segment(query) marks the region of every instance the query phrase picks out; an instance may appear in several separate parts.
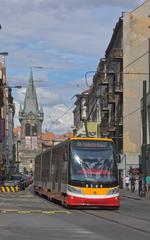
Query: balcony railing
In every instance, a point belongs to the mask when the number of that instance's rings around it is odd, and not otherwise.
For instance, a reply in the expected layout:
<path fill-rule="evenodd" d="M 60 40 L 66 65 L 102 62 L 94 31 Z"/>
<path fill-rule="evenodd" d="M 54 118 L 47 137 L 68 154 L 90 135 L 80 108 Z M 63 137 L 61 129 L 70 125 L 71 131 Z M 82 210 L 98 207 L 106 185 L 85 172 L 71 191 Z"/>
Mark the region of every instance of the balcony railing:
<path fill-rule="evenodd" d="M 123 92 L 123 88 L 122 84 L 117 83 L 116 85 L 115 83 L 115 93 L 122 93 Z"/>
<path fill-rule="evenodd" d="M 109 125 L 106 119 L 102 119 L 102 121 L 100 127 L 100 132 L 103 134 L 107 134 L 108 133 L 108 129 Z"/>
<path fill-rule="evenodd" d="M 109 83 L 108 78 L 109 77 L 105 76 L 102 81 L 102 85 L 108 85 Z"/>
<path fill-rule="evenodd" d="M 104 111 L 108 111 L 109 109 L 108 108 L 108 104 L 106 103 L 102 103 L 101 106 L 101 110 Z"/>
<path fill-rule="evenodd" d="M 101 100 L 101 107 L 102 111 L 108 111 L 108 102 L 106 97 L 102 97 Z"/>
<path fill-rule="evenodd" d="M 115 103 L 115 96 L 113 92 L 109 92 L 108 95 L 108 102 L 111 103 Z"/>

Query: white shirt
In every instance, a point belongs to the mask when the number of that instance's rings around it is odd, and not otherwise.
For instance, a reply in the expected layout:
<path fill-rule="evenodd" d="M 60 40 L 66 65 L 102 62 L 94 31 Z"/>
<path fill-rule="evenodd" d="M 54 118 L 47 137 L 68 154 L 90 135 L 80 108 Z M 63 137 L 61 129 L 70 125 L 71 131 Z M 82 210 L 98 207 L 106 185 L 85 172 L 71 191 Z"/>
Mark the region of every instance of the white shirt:
<path fill-rule="evenodd" d="M 130 179 L 127 175 L 125 178 L 125 183 L 129 183 L 130 181 Z"/>

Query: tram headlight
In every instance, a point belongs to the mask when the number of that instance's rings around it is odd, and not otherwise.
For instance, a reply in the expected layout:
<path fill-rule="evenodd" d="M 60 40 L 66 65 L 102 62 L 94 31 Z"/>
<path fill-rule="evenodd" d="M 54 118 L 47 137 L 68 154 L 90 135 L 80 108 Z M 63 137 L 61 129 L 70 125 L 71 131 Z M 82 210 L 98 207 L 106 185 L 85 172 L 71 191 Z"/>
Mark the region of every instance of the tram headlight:
<path fill-rule="evenodd" d="M 119 194 L 119 188 L 117 187 L 118 188 L 114 188 L 108 191 L 107 194 L 108 195 L 109 195 Z"/>
<path fill-rule="evenodd" d="M 70 186 L 68 186 L 68 191 L 72 193 L 81 194 L 83 194 L 83 191 L 81 189 Z"/>

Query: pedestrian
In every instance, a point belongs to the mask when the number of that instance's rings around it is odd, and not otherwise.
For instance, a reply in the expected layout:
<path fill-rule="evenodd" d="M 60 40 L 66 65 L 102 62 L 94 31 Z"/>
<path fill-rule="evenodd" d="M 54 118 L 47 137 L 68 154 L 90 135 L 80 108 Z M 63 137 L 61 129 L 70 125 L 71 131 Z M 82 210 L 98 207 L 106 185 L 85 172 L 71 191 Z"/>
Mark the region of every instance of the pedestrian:
<path fill-rule="evenodd" d="M 149 174 L 146 178 L 146 193 L 147 197 L 149 197 L 150 191 L 150 176 Z"/>
<path fill-rule="evenodd" d="M 128 175 L 126 175 L 125 180 L 125 184 L 126 190 L 129 190 L 129 187 L 130 179 Z"/>
<path fill-rule="evenodd" d="M 139 189 L 139 195 L 140 197 L 144 196 L 143 182 L 143 178 L 141 173 L 139 173 L 138 184 L 139 182 L 138 188 L 139 186 L 138 191 Z"/>
<path fill-rule="evenodd" d="M 135 183 L 136 179 L 134 175 L 132 173 L 130 178 L 131 188 L 131 192 L 134 192 L 135 190 Z"/>

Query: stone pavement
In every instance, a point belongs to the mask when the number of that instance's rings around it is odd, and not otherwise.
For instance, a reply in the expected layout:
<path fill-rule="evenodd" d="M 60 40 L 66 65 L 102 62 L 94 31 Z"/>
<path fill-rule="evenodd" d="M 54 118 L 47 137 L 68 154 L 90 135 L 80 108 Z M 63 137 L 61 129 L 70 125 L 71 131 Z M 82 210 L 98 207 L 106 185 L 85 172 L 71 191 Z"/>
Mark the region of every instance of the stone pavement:
<path fill-rule="evenodd" d="M 149 192 L 149 196 L 144 197 L 140 197 L 138 191 L 136 190 L 135 192 L 131 192 L 131 190 L 120 189 L 119 192 L 120 192 L 120 196 L 123 197 L 133 199 L 143 201 L 147 201 L 145 202 L 150 203 L 150 194 Z"/>

